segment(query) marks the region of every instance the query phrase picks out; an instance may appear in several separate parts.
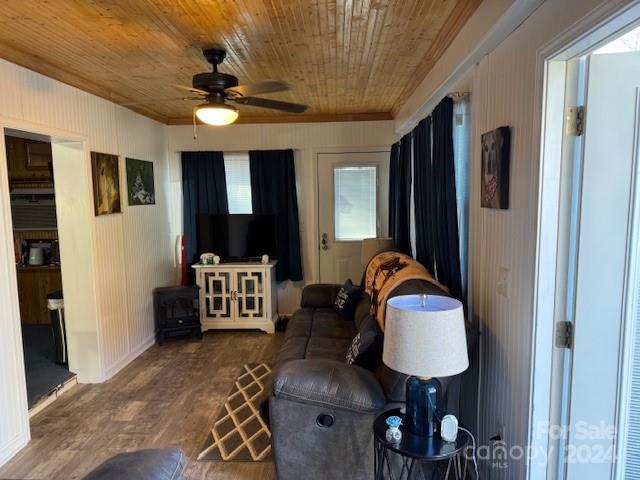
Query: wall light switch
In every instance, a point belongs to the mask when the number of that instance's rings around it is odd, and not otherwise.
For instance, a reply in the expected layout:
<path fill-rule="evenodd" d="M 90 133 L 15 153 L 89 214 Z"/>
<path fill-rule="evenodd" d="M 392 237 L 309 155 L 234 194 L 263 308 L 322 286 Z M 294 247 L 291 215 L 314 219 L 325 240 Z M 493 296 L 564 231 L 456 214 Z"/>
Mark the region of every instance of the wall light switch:
<path fill-rule="evenodd" d="M 499 267 L 498 275 L 497 290 L 498 294 L 508 298 L 509 294 L 509 285 L 510 269 L 503 267 Z"/>

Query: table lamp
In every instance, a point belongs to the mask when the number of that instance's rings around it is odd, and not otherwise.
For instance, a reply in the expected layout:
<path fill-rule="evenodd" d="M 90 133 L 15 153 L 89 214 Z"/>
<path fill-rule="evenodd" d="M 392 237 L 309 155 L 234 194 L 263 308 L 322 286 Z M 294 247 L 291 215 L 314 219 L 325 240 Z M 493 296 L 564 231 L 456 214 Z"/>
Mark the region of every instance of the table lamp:
<path fill-rule="evenodd" d="M 398 296 L 388 300 L 387 304 L 384 335 L 383 362 L 391 369 L 409 375 L 406 385 L 406 411 L 404 423 L 405 429 L 411 433 L 423 437 L 432 437 L 437 430 L 438 406 L 442 387 L 436 377 L 445 377 L 455 375 L 467 369 L 469 364 L 468 358 L 464 317 L 462 304 L 458 300 L 448 297 L 422 294 Z"/>

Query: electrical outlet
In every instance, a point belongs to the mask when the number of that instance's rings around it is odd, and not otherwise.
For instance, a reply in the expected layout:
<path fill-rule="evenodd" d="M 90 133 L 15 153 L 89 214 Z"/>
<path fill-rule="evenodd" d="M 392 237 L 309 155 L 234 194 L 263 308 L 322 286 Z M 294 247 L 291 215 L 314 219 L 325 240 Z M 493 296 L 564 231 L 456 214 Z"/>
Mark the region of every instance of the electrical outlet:
<path fill-rule="evenodd" d="M 497 290 L 498 294 L 506 298 L 510 297 L 509 296 L 510 270 L 507 267 L 499 267 L 498 273 Z"/>

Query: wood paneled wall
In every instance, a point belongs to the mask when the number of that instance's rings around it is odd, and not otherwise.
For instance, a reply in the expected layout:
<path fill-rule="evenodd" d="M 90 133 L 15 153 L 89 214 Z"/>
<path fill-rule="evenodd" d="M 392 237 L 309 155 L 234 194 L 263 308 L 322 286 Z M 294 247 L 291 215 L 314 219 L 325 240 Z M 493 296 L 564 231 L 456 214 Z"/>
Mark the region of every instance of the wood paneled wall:
<path fill-rule="evenodd" d="M 508 448 L 515 446 L 527 447 L 529 439 L 529 405 L 531 389 L 534 292 L 540 139 L 536 134 L 541 112 L 541 91 L 537 87 L 541 74 L 537 64 L 538 51 L 546 44 L 601 4 L 601 0 L 548 0 L 516 30 L 473 69 L 473 85 L 471 94 L 473 167 L 471 181 L 470 230 L 471 280 L 473 315 L 481 324 L 482 361 L 479 443 L 486 446 L 490 437 L 500 433 Z M 505 211 L 480 208 L 480 134 L 503 125 L 512 127 L 510 209 Z M 491 468 L 490 462 L 485 462 L 484 478 L 509 479 L 526 478 L 526 459 L 509 457 L 506 468 Z M 502 269 L 508 269 L 508 291 L 506 297 L 496 292 Z"/>
<path fill-rule="evenodd" d="M 587 29 L 613 12 L 631 4 L 624 0 L 547 0 L 534 2 L 484 2 L 452 46 L 427 76 L 396 118 L 396 127 L 404 132 L 429 113 L 447 91 L 462 89 L 470 91 L 472 121 L 470 223 L 470 279 L 472 318 L 481 325 L 481 366 L 478 437 L 479 445 L 489 446 L 489 438 L 500 434 L 508 447 L 529 447 L 530 434 L 540 425 L 529 425 L 533 353 L 535 265 L 540 162 L 540 137 L 537 130 L 541 117 L 543 64 L 538 63 L 540 52 L 568 31 L 575 39 L 586 33 Z M 505 211 L 480 208 L 481 134 L 503 125 L 512 126 L 510 209 Z M 527 478 L 527 457 L 523 458 L 508 457 L 506 465 L 482 460 L 480 478 L 505 479 Z M 508 270 L 507 295 L 497 294 L 502 268 Z M 467 60 L 471 51 L 479 60 L 474 65 Z M 572 30 L 573 25 L 583 21 L 580 29 Z M 541 410 L 541 405 L 532 404 L 533 409 Z M 546 452 L 533 451 L 540 456 Z"/>
<path fill-rule="evenodd" d="M 78 221 L 91 231 L 95 283 L 96 317 L 98 332 L 95 347 L 85 353 L 99 357 L 100 373 L 83 381 L 100 381 L 114 374 L 153 342 L 153 320 L 151 290 L 156 286 L 171 284 L 174 280 L 172 240 L 169 231 L 169 205 L 167 166 L 167 127 L 112 103 L 0 59 L 0 126 L 24 130 L 35 129 L 40 133 L 50 133 L 61 139 L 85 140 L 86 162 L 90 162 L 89 151 L 100 151 L 154 161 L 156 205 L 131 207 L 124 204 L 122 214 L 98 217 L 79 217 Z M 0 167 L 0 224 L 6 241 L 0 241 L 0 263 L 5 274 L 0 276 L 0 297 L 7 310 L 0 318 L 0 359 L 3 387 L 0 391 L 0 464 L 29 439 L 23 370 L 18 311 L 14 310 L 16 289 L 6 164 L 3 157 Z M 92 184 L 87 171 L 77 172 L 76 186 L 88 186 Z M 73 202 L 66 206 L 73 211 Z"/>

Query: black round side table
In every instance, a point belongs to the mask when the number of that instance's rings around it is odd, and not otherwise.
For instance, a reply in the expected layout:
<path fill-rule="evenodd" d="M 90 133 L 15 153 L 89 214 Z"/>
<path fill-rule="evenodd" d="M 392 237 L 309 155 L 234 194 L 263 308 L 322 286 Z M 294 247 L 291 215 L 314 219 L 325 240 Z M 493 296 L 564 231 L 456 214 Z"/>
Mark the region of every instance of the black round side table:
<path fill-rule="evenodd" d="M 438 433 L 432 437 L 419 437 L 407 432 L 401 426 L 402 438 L 397 444 L 386 441 L 386 432 L 387 428 L 386 419 L 391 416 L 397 416 L 404 420 L 404 414 L 400 413 L 400 409 L 395 409 L 383 413 L 377 417 L 374 423 L 374 468 L 375 480 L 410 480 L 417 462 L 435 462 L 432 478 L 436 478 L 441 471 L 440 467 L 446 462 L 446 471 L 443 478 L 449 480 L 451 472 L 456 480 L 461 480 L 465 478 L 467 460 L 463 453 L 471 438 L 466 432 L 459 430 L 455 442 L 445 442 Z M 394 457 L 400 457 L 394 462 Z"/>

